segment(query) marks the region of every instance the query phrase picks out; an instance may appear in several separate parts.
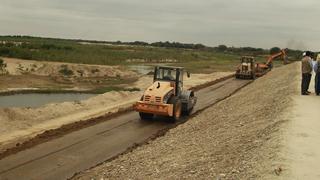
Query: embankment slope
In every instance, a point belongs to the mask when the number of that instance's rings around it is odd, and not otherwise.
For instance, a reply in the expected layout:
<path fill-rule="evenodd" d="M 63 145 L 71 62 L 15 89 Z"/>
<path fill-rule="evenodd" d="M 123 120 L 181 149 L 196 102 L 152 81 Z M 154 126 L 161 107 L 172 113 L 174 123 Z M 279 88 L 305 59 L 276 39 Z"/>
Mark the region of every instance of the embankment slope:
<path fill-rule="evenodd" d="M 193 179 L 198 178 L 247 179 L 260 179 L 278 176 L 274 173 L 275 165 L 272 161 L 277 158 L 280 144 L 281 127 L 289 120 L 281 115 L 292 105 L 292 96 L 296 91 L 298 84 L 300 75 L 298 62 L 288 65 L 275 69 L 246 87 L 233 96 L 205 110 L 185 123 L 169 131 L 166 135 L 155 140 L 146 145 L 140 147 L 127 154 L 123 155 L 116 159 L 96 167 L 76 176 L 75 179 L 88 179 L 93 178 L 98 179 L 102 178 L 111 179 L 176 179 L 184 178 Z"/>

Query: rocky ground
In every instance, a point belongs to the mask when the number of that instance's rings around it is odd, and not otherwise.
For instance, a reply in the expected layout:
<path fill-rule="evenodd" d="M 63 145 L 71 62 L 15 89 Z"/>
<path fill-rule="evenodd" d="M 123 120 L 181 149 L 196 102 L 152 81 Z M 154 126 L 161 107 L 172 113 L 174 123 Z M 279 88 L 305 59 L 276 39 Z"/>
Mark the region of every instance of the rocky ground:
<path fill-rule="evenodd" d="M 282 170 L 279 166 L 279 159 L 278 159 L 282 141 L 280 129 L 287 125 L 288 119 L 284 114 L 292 105 L 292 96 L 298 92 L 300 74 L 299 69 L 299 64 L 295 63 L 275 69 L 266 75 L 260 78 L 231 97 L 205 110 L 185 123 L 171 130 L 164 136 L 160 137 L 146 145 L 141 146 L 135 149 L 130 153 L 123 155 L 116 159 L 105 163 L 76 176 L 75 179 L 273 179 L 281 175 Z"/>

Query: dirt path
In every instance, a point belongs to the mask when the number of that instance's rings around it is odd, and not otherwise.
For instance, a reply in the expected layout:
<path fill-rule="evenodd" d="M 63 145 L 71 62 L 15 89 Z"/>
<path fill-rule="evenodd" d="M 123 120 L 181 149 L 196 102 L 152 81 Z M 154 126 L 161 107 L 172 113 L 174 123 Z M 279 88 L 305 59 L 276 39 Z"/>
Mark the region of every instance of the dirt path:
<path fill-rule="evenodd" d="M 15 179 L 22 176 L 26 179 L 66 179 L 71 177 L 76 173 L 94 166 L 118 155 L 133 147 L 137 144 L 143 143 L 150 138 L 157 137 L 169 129 L 174 127 L 186 120 L 185 117 L 175 124 L 166 122 L 164 118 L 156 118 L 152 121 L 141 121 L 138 112 L 130 111 L 112 118 L 102 117 L 98 119 L 105 118 L 103 122 L 75 131 L 71 132 L 62 136 L 56 135 L 55 138 L 14 154 L 12 154 L 0 160 L 0 176 L 4 179 Z M 202 109 L 211 105 L 231 95 L 236 91 L 250 83 L 248 80 L 244 81 L 231 78 L 226 80 L 204 88 L 196 92 L 198 101 L 192 113 L 196 113 Z"/>
<path fill-rule="evenodd" d="M 320 98 L 318 97 L 307 97 L 295 96 L 294 101 L 295 105 L 291 112 L 293 118 L 287 133 L 287 153 L 286 155 L 290 163 L 289 168 L 290 173 L 287 179 L 320 179 L 320 125 L 320 114 L 319 116 Z"/>
<path fill-rule="evenodd" d="M 285 116 L 285 118 L 289 119 L 288 124 L 283 131 L 284 137 L 283 136 L 282 147 L 280 153 L 280 158 L 281 162 L 277 162 L 282 169 L 281 176 L 280 174 L 279 179 L 297 180 L 304 179 L 313 180 L 320 179 L 320 163 L 320 116 L 319 112 L 320 102 L 320 97 L 316 96 L 313 94 L 309 96 L 304 96 L 298 95 L 300 92 L 299 86 L 299 82 L 297 82 L 296 91 L 297 95 L 293 96 L 293 105 L 288 111 Z M 314 83 L 313 78 L 309 89 L 313 92 Z"/>
<path fill-rule="evenodd" d="M 277 157 L 277 153 L 280 141 L 279 137 L 281 133 L 280 129 L 287 121 L 282 115 L 292 104 L 291 98 L 295 91 L 299 75 L 299 65 L 296 63 L 273 70 L 265 76 L 258 79 L 235 95 L 211 107 L 181 126 L 171 130 L 163 137 L 157 139 L 147 145 L 138 148 L 132 152 L 90 170 L 76 177 L 76 179 L 142 179 L 146 177 L 153 179 L 196 179 L 200 178 L 205 179 L 275 179 L 277 176 L 273 170 L 277 167 L 274 161 Z M 292 80 L 288 82 L 288 76 Z"/>

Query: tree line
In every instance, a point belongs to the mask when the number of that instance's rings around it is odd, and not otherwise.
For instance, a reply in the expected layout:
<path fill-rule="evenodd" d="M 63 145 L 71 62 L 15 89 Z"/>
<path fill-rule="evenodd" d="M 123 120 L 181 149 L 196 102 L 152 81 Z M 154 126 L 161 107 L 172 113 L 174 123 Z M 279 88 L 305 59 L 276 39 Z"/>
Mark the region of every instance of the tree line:
<path fill-rule="evenodd" d="M 246 55 L 257 56 L 262 55 L 273 54 L 280 51 L 280 47 L 274 47 L 270 49 L 257 48 L 251 47 L 229 47 L 225 45 L 219 45 L 215 47 L 211 47 L 200 44 L 186 43 L 163 41 L 150 43 L 142 41 L 127 42 L 117 41 L 106 41 L 88 40 L 74 39 L 76 40 L 68 39 L 64 39 L 46 38 L 26 36 L 0 36 L 0 56 L 14 57 L 28 59 L 32 58 L 29 51 L 42 50 L 59 51 L 63 51 L 68 52 L 77 50 L 76 45 L 81 42 L 100 44 L 124 45 L 137 46 L 169 48 L 197 50 L 215 52 L 226 53 L 231 54 Z M 294 59 L 300 59 L 303 51 L 290 49 L 288 51 L 288 55 Z"/>

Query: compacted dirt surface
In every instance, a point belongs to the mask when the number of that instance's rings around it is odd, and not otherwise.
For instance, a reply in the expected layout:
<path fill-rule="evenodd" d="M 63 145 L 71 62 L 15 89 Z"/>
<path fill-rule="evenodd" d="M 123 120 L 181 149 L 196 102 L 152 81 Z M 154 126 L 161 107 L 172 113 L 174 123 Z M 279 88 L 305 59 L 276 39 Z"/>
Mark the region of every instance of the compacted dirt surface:
<path fill-rule="evenodd" d="M 236 94 L 225 100 L 205 110 L 201 113 L 176 128 L 170 130 L 163 136 L 157 139 L 135 149 L 131 152 L 120 156 L 116 159 L 104 163 L 94 168 L 80 174 L 74 177 L 76 179 L 199 179 L 273 179 L 281 177 L 283 169 L 280 162 L 283 158 L 281 156 L 284 141 L 282 128 L 287 127 L 289 118 L 286 113 L 293 105 L 292 97 L 297 91 L 300 75 L 298 63 L 295 63 L 275 69 L 241 90 Z"/>
<path fill-rule="evenodd" d="M 88 124 L 91 126 L 81 126 L 81 122 L 73 123 L 72 129 L 63 127 L 59 128 L 55 130 L 47 131 L 24 143 L 6 151 L 0 154 L 0 176 L 4 179 L 16 179 L 22 177 L 25 179 L 67 179 L 71 177 L 76 173 L 80 172 L 116 157 L 120 154 L 127 152 L 138 145 L 148 142 L 148 140 L 156 138 L 162 135 L 170 129 L 186 121 L 188 117 L 182 117 L 177 123 L 170 123 L 166 117 L 156 117 L 152 120 L 148 121 L 141 121 L 138 113 L 133 111 L 124 111 L 126 112 L 113 114 L 110 116 L 101 116 L 91 120 L 81 121 L 85 123 L 96 122 L 100 122 Z M 224 99 L 229 97 L 240 89 L 252 82 L 249 80 L 238 80 L 229 75 L 229 77 L 206 83 L 206 86 L 202 85 L 200 90 L 198 85 L 195 89 L 199 89 L 195 93 L 198 98 L 198 102 L 191 113 L 192 116 L 204 109 Z"/>
<path fill-rule="evenodd" d="M 109 92 L 96 96 L 86 100 L 74 102 L 54 103 L 35 108 L 0 108 L 0 152 L 10 147 L 15 146 L 17 142 L 25 141 L 27 139 L 45 131 L 51 129 L 56 129 L 63 125 L 73 123 L 81 120 L 83 121 L 105 115 L 105 114 L 118 112 L 119 110 L 128 108 L 141 97 L 143 90 L 152 84 L 152 76 L 141 76 L 139 80 L 130 85 L 131 88 L 134 87 L 141 89 L 141 91 L 129 92 L 130 91 Z M 189 88 L 209 82 L 233 74 L 230 72 L 216 72 L 218 73 L 206 74 L 195 74 L 191 76 L 191 78 L 185 80 L 185 87 Z"/>
<path fill-rule="evenodd" d="M 320 98 L 313 93 L 309 96 L 303 96 L 299 95 L 300 90 L 298 85 L 296 89 L 296 94 L 293 98 L 293 106 L 290 106 L 284 117 L 290 120 L 287 124 L 287 127 L 282 130 L 283 133 L 281 149 L 279 153 L 279 160 L 274 162 L 282 169 L 279 179 L 297 180 L 302 179 L 315 180 L 320 179 L 320 150 L 320 120 L 319 116 Z M 314 82 L 313 80 L 310 85 L 310 91 L 313 92 Z"/>

